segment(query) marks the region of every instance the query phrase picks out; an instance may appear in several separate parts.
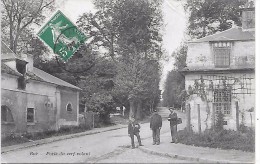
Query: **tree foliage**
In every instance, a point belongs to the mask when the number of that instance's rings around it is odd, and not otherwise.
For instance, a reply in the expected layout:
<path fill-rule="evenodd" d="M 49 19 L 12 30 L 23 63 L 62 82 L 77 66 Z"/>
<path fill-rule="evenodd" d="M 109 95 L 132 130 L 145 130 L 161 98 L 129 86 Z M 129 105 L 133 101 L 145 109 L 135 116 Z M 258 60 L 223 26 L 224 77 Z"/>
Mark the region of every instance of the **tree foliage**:
<path fill-rule="evenodd" d="M 112 89 L 114 86 L 113 80 L 116 73 L 114 63 L 106 58 L 101 57 L 97 51 L 94 51 L 88 46 L 83 45 L 80 50 L 75 53 L 68 63 L 64 63 L 61 59 L 53 57 L 52 59 L 46 60 L 39 63 L 37 67 L 55 76 L 81 88 L 82 90 L 80 93 L 80 104 L 87 107 L 89 111 L 90 110 L 103 114 L 107 115 L 115 109 L 115 103 L 113 99 L 112 93 Z M 81 71 L 83 70 L 89 70 L 87 71 Z"/>
<path fill-rule="evenodd" d="M 94 1 L 97 11 L 95 14 L 90 13 L 86 13 L 81 16 L 77 22 L 80 28 L 90 35 L 91 40 L 91 44 L 104 51 L 103 56 L 110 56 L 116 68 L 116 75 L 113 81 L 115 85 L 113 89 L 113 97 L 118 103 L 123 104 L 127 107 L 130 107 L 131 111 L 135 111 L 134 115 L 142 110 L 132 106 L 139 106 L 139 108 L 148 101 L 158 99 L 159 90 L 158 86 L 159 82 L 160 68 L 158 62 L 162 55 L 161 45 L 162 37 L 160 33 L 162 24 L 161 7 L 160 9 L 161 2 L 144 0 L 138 1 L 131 0 L 127 1 L 122 1 L 118 0 L 114 1 L 104 0 L 105 1 L 98 0 Z M 154 85 L 154 89 L 150 87 Z"/>
<path fill-rule="evenodd" d="M 174 65 L 175 69 L 171 71 L 167 74 L 166 80 L 164 85 L 163 100 L 163 106 L 167 106 L 184 107 L 184 104 L 185 100 L 183 96 L 183 90 L 185 90 L 185 80 L 184 75 L 183 75 L 178 71 L 181 71 L 185 66 L 186 68 L 187 45 L 186 44 L 182 44 L 177 51 L 173 52 L 172 56 L 174 57 Z"/>
<path fill-rule="evenodd" d="M 165 82 L 165 86 L 163 94 L 163 104 L 164 106 L 168 106 L 181 107 L 182 103 L 182 97 L 180 96 L 182 91 L 185 87 L 185 82 L 184 84 L 185 79 L 184 79 L 183 75 L 181 75 L 178 71 L 172 70 L 167 75 L 166 81 Z"/>
<path fill-rule="evenodd" d="M 117 0 L 113 1 L 107 0 L 95 0 L 94 2 L 97 12 L 93 13 L 85 13 L 79 18 L 77 23 L 79 28 L 87 34 L 89 39 L 87 44 L 82 46 L 74 55 L 69 62 L 65 63 L 60 59 L 55 57 L 43 59 L 41 55 L 48 51 L 40 41 L 32 35 L 31 25 L 39 24 L 44 19 L 43 12 L 53 9 L 53 1 L 47 0 L 25 1 L 7 0 L 3 0 L 4 7 L 5 9 L 3 13 L 5 20 L 2 20 L 2 27 L 4 31 L 4 40 L 8 42 L 11 49 L 16 53 L 24 53 L 41 54 L 35 56 L 37 67 L 47 72 L 81 88 L 80 98 L 80 102 L 87 105 L 88 109 L 100 112 L 106 115 L 114 109 L 115 105 L 123 105 L 135 112 L 134 115 L 141 115 L 142 109 L 147 108 L 153 108 L 158 103 L 160 96 L 159 84 L 160 70 L 159 61 L 163 53 L 161 47 L 162 37 L 161 33 L 162 21 L 161 7 L 162 1 L 149 1 L 143 0 L 137 1 L 133 0 L 125 1 Z"/>
<path fill-rule="evenodd" d="M 44 14 L 42 13 L 51 10 L 54 8 L 54 0 L 1 0 L 4 10 L 2 10 L 2 18 L 1 22 L 2 32 L 2 38 L 9 46 L 11 50 L 15 53 L 19 52 L 24 51 L 23 47 L 25 46 L 21 43 L 25 43 L 21 40 L 25 37 L 22 35 L 28 35 L 32 34 L 32 30 L 30 28 L 31 25 L 39 25 L 45 18 Z"/>
<path fill-rule="evenodd" d="M 216 118 L 215 129 L 216 131 L 220 131 L 224 130 L 224 114 L 221 112 L 220 112 L 216 114 Z"/>
<path fill-rule="evenodd" d="M 233 24 L 240 26 L 241 25 L 240 14 L 240 6 L 244 4 L 245 4 L 246 0 L 187 0 L 187 2 L 184 7 L 190 14 L 188 22 L 188 34 L 193 38 L 201 38 L 211 34 L 217 33 L 215 32 L 219 31 L 223 31 L 228 29 L 231 28 Z"/>
<path fill-rule="evenodd" d="M 152 1 L 151 2 L 142 0 L 140 1 L 136 1 L 132 0 L 128 1 L 123 1 L 117 0 L 113 1 L 105 0 L 103 1 L 99 0 L 95 0 L 94 3 L 96 7 L 97 11 L 95 14 L 90 13 L 86 13 L 82 15 L 78 21 L 78 26 L 88 33 L 90 38 L 93 38 L 91 43 L 99 47 L 107 49 L 111 57 L 119 57 L 124 56 L 128 57 L 130 51 L 132 53 L 140 52 L 139 56 L 144 55 L 146 58 L 152 55 L 158 56 L 162 55 L 160 50 L 161 46 L 162 36 L 159 31 L 162 25 L 162 20 L 160 8 L 160 2 Z M 129 53 L 122 53 L 126 51 Z"/>

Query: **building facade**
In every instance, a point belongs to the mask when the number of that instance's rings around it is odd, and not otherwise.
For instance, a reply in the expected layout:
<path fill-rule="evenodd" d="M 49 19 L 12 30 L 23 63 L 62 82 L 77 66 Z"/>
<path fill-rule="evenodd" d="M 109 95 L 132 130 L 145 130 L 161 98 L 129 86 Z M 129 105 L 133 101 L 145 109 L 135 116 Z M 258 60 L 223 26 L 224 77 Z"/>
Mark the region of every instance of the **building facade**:
<path fill-rule="evenodd" d="M 224 128 L 237 130 L 242 125 L 250 127 L 254 127 L 255 107 L 255 34 L 254 23 L 255 19 L 253 2 L 251 2 L 246 4 L 244 9 L 242 11 L 242 27 L 237 27 L 192 41 L 188 42 L 187 61 L 186 59 L 187 66 L 183 71 L 185 78 L 185 88 L 190 95 L 186 103 L 190 108 L 190 122 L 194 131 L 204 130 L 211 127 L 216 124 L 216 117 L 218 113 L 224 114 Z"/>
<path fill-rule="evenodd" d="M 63 126 L 78 126 L 79 104 L 79 94 L 80 88 L 70 84 L 43 71 L 37 68 L 33 67 L 33 60 L 31 55 L 23 55 L 19 57 L 15 54 L 2 42 L 1 45 L 1 132 L 2 138 L 11 134 L 33 133 L 51 130 L 57 130 Z"/>

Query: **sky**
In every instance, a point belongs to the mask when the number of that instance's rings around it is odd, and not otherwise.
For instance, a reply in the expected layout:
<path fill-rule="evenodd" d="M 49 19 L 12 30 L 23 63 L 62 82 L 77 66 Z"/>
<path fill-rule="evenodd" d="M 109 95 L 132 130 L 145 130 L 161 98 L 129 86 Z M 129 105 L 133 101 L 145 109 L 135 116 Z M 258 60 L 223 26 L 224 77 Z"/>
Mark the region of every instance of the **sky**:
<path fill-rule="evenodd" d="M 165 26 L 163 32 L 163 48 L 165 49 L 166 55 L 166 61 L 162 61 L 162 75 L 160 85 L 160 89 L 163 90 L 164 82 L 166 78 L 168 72 L 172 70 L 173 68 L 173 63 L 174 61 L 171 55 L 180 45 L 184 41 L 184 32 L 185 34 L 187 16 L 185 14 L 183 7 L 183 1 L 173 0 L 164 0 L 163 7 L 162 7 L 164 22 Z M 94 6 L 91 1 L 92 0 L 56 0 L 57 9 L 61 10 L 70 20 L 76 24 L 76 22 L 80 15 L 81 15 L 86 12 L 88 12 L 95 11 Z"/>

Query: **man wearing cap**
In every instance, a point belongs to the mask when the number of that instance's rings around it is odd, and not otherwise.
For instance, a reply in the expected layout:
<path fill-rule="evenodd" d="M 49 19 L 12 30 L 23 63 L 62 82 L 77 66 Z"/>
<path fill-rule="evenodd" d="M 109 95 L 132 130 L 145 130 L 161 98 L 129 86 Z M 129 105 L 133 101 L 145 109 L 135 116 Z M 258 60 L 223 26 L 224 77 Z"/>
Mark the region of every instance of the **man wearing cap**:
<path fill-rule="evenodd" d="M 177 130 L 178 118 L 177 114 L 174 110 L 174 108 L 170 107 L 169 109 L 171 113 L 170 114 L 168 118 L 168 121 L 170 121 L 170 126 L 171 132 L 172 142 L 170 143 L 177 143 Z"/>
<path fill-rule="evenodd" d="M 129 120 L 128 129 L 128 133 L 131 139 L 132 150 L 133 149 L 135 148 L 134 139 L 134 135 L 136 136 L 139 144 L 139 146 L 143 146 L 141 142 L 141 139 L 139 134 L 140 130 L 140 126 L 138 122 L 136 121 L 135 120 L 132 116 Z"/>
<path fill-rule="evenodd" d="M 152 131 L 153 139 L 153 145 L 157 144 L 158 146 L 160 143 L 160 130 L 162 126 L 162 118 L 158 113 L 156 109 L 155 109 L 150 121 L 150 127 Z"/>

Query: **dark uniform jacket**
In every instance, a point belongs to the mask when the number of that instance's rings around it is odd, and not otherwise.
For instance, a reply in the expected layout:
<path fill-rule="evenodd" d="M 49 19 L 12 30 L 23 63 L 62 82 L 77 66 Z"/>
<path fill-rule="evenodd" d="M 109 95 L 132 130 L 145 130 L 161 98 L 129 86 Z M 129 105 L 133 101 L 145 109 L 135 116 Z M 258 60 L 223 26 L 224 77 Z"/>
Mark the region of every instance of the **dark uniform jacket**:
<path fill-rule="evenodd" d="M 157 113 L 156 113 L 152 115 L 150 122 L 150 128 L 153 129 L 159 129 L 157 128 L 162 127 L 162 117 Z"/>
<path fill-rule="evenodd" d="M 139 128 L 140 130 L 140 125 L 135 121 L 132 123 L 131 121 L 128 125 L 128 134 L 133 135 L 140 132 Z"/>
<path fill-rule="evenodd" d="M 170 126 L 173 126 L 178 124 L 178 120 L 177 113 L 173 112 L 175 113 L 171 113 L 168 118 L 168 121 L 170 121 Z"/>

